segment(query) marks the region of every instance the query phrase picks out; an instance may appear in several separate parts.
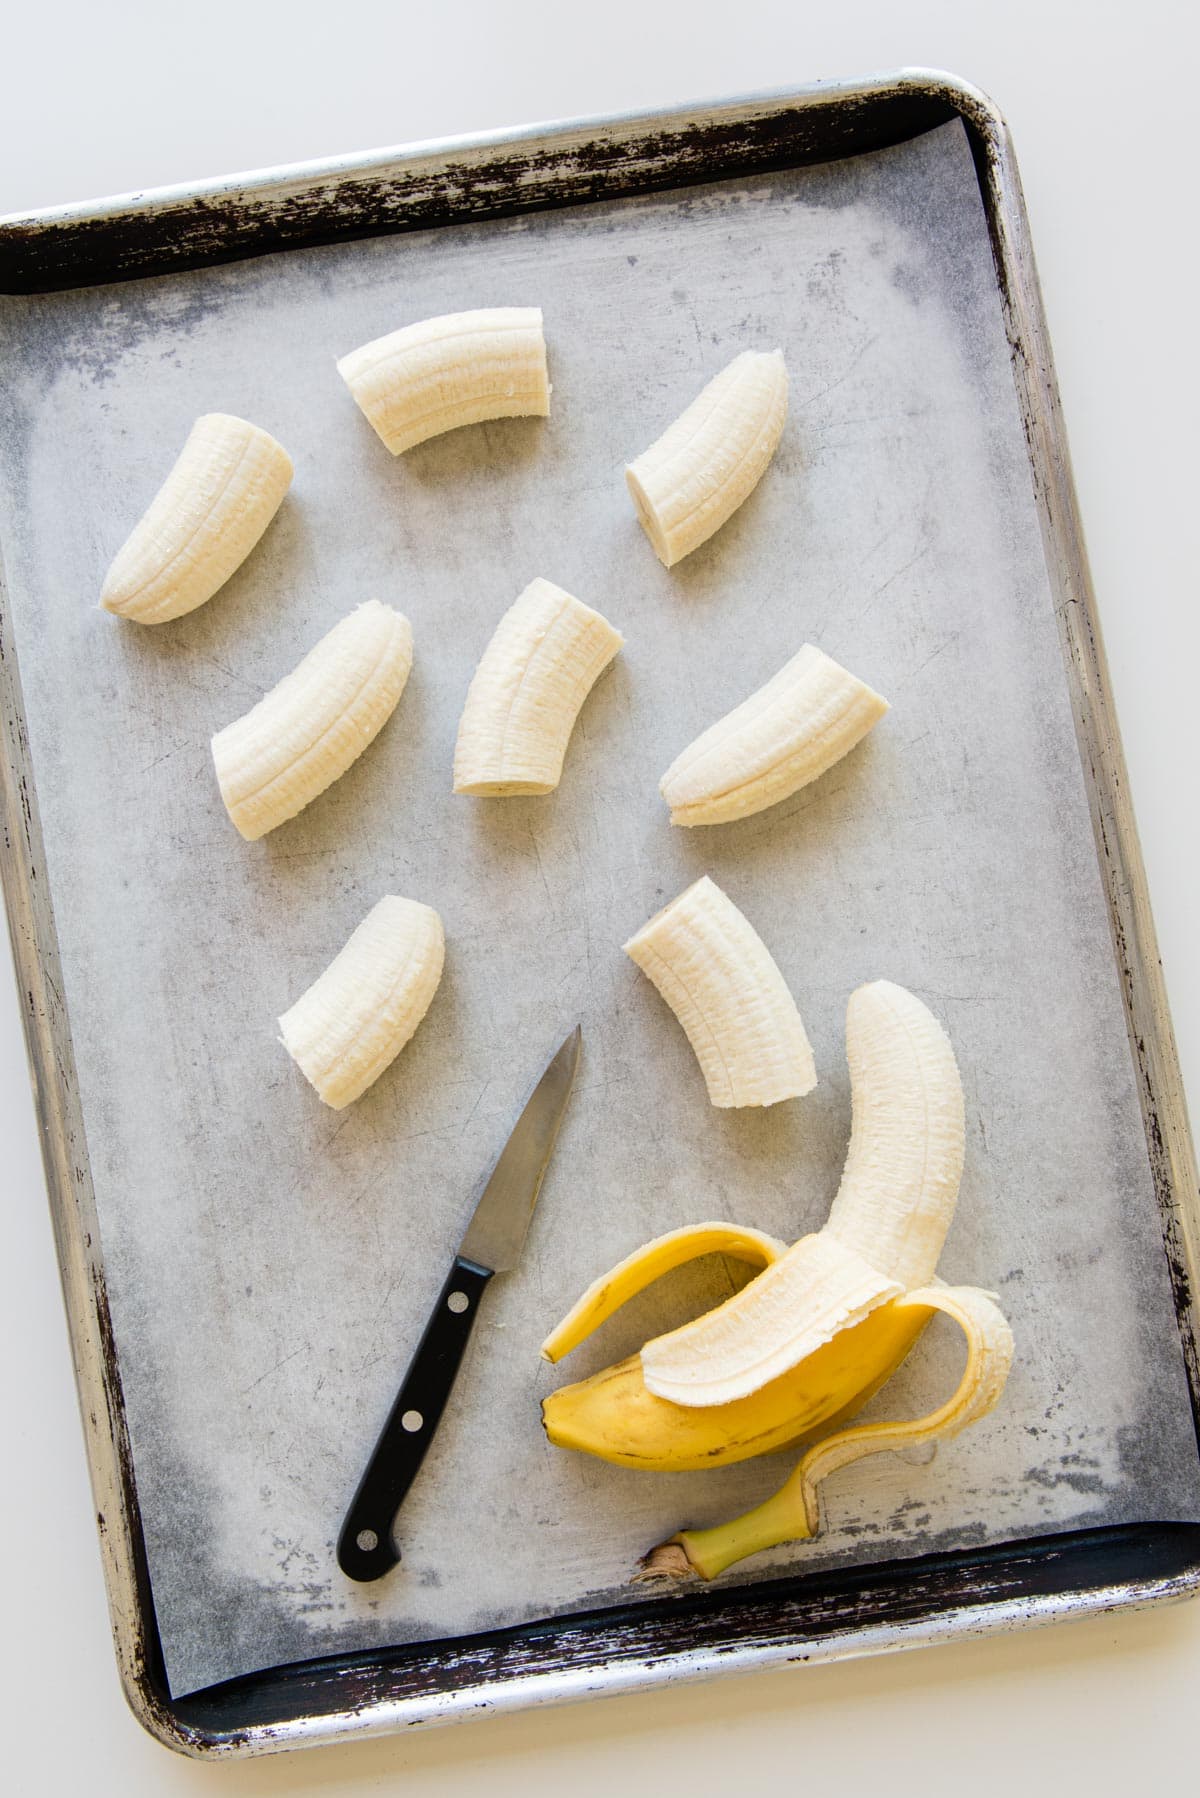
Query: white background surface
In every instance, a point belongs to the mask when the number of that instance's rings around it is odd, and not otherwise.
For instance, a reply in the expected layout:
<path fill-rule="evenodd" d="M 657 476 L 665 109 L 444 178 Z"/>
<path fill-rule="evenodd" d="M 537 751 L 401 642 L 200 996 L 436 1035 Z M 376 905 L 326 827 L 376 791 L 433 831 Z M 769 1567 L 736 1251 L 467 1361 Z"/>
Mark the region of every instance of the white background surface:
<path fill-rule="evenodd" d="M 946 66 L 990 90 L 1010 119 L 1023 174 L 1183 1064 L 1194 1112 L 1200 1092 L 1200 953 L 1193 926 L 1197 875 L 1193 710 L 1197 544 L 1192 149 L 1187 77 L 1200 43 L 1194 8 L 1166 0 L 1078 5 L 1056 0 L 967 8 L 957 0 L 849 0 L 825 13 L 777 0 L 568 6 L 459 4 L 443 23 L 396 4 L 260 5 L 214 0 L 201 12 L 127 4 L 98 10 L 67 0 L 51 12 L 5 22 L 5 107 L 0 116 L 0 209 L 19 209 L 241 168 L 549 117 L 653 105 L 911 64 Z M 1188 1747 L 1200 1650 L 1198 1604 L 875 1661 L 767 1675 L 248 1764 L 201 1768 L 169 1757 L 127 1717 L 117 1686 L 14 993 L 6 970 L 0 988 L 0 1188 L 6 1229 L 0 1347 L 4 1368 L 6 1615 L 0 1661 L 9 1724 L 0 1753 L 0 1780 L 24 1793 L 345 1795 L 409 1788 L 432 1794 L 646 1793 L 668 1786 L 703 1796 L 749 1776 L 859 1791 L 884 1778 L 895 1792 L 1024 1792 L 1157 1790 L 1192 1768 Z"/>

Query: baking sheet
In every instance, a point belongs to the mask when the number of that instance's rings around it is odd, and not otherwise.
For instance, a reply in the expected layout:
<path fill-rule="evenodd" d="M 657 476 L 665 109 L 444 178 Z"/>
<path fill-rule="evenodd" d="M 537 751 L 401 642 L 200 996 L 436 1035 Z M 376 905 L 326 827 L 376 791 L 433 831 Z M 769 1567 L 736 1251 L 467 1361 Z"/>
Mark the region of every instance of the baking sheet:
<path fill-rule="evenodd" d="M 726 1582 L 1094 1523 L 1200 1517 L 1197 1458 L 1122 1012 L 983 215 L 965 136 L 958 124 L 854 162 L 562 213 L 303 252 L 108 289 L 4 302 L 3 498 L 10 597 L 158 1620 L 173 1692 L 311 1654 L 454 1634 L 640 1596 L 625 1583 L 636 1553 L 676 1527 L 730 1516 L 781 1481 L 786 1457 L 703 1475 L 638 1475 L 548 1448 L 536 1399 L 729 1289 L 719 1263 L 646 1297 L 556 1374 L 537 1362 L 537 1342 L 590 1278 L 656 1230 L 719 1215 L 792 1236 L 821 1222 L 836 1183 L 850 1121 L 841 1029 L 849 990 L 881 974 L 913 987 L 948 1023 L 968 1091 L 968 1170 L 941 1273 L 997 1288 L 1017 1332 L 1019 1359 L 1001 1410 L 922 1468 L 882 1456 L 830 1481 L 824 1537 L 733 1570 Z M 493 1287 L 453 1403 L 398 1525 L 405 1563 L 377 1588 L 345 1582 L 332 1559 L 337 1526 L 485 1171 L 541 1062 L 577 1017 L 585 1024 L 585 1062 L 520 1271 Z M 369 755 L 309 812 L 257 846 L 240 842 L 216 798 L 206 742 L 354 603 L 373 594 L 403 606 L 414 622 L 417 664 L 399 711 Z M 810 1099 L 757 1116 L 712 1111 L 683 1036 L 618 945 L 657 906 L 706 869 L 747 909 L 799 996 L 822 1078 Z M 121 625 L 92 608 L 103 569 L 200 410 L 239 410 L 278 434 L 297 459 L 297 483 L 267 538 L 217 602 L 158 632 Z M 449 798 L 449 765 L 461 696 L 498 614 L 536 572 L 603 608 L 629 643 L 584 710 L 557 796 L 495 804 Z M 715 831 L 672 832 L 655 783 L 676 750 L 807 640 L 815 641 L 889 695 L 894 711 L 856 754 L 774 813 Z M 410 317 L 483 303 L 540 303 L 546 310 L 556 413 L 436 440 L 392 463 L 346 397 L 332 357 Z M 447 977 L 428 1020 L 397 1066 L 348 1114 L 323 1111 L 274 1040 L 274 1021 L 385 890 L 436 903 L 448 927 Z M 738 348 L 777 343 L 792 369 L 792 414 L 772 471 L 726 531 L 670 575 L 657 565 L 625 499 L 620 469 Z M 961 1351 L 937 1325 L 875 1409 L 929 1404 L 956 1376 Z"/>

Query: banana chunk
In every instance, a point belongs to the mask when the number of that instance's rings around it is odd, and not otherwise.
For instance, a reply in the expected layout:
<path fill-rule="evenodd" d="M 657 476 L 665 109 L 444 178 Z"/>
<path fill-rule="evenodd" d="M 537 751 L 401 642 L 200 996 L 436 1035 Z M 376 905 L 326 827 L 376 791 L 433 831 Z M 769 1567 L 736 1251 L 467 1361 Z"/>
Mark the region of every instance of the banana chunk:
<path fill-rule="evenodd" d="M 222 798 L 234 824 L 244 837 L 254 841 L 297 814 L 345 772 L 372 741 L 397 706 L 412 665 L 412 631 L 407 617 L 373 599 L 358 607 L 323 637 L 295 668 L 247 713 L 212 738 L 212 752 Z"/>
<path fill-rule="evenodd" d="M 626 479 L 638 516 L 660 561 L 669 568 L 696 549 L 722 526 L 753 491 L 775 452 L 787 414 L 788 380 L 782 350 L 741 353 L 714 378 L 663 435 L 626 468 Z"/>
<path fill-rule="evenodd" d="M 683 826 L 719 824 L 747 817 L 777 804 L 817 778 L 856 746 L 889 709 L 888 702 L 815 646 L 807 643 L 771 680 L 686 747 L 662 777 L 660 790 L 671 809 L 671 823 Z"/>
<path fill-rule="evenodd" d="M 282 1043 L 323 1101 L 333 1109 L 342 1109 L 356 1099 L 382 1074 L 413 1035 L 428 1010 L 441 979 L 444 957 L 444 934 L 441 919 L 432 907 L 404 897 L 387 896 L 377 903 L 324 972 L 278 1021 Z"/>
<path fill-rule="evenodd" d="M 601 614 L 546 580 L 534 579 L 503 616 L 472 678 L 459 726 L 454 759 L 454 793 L 481 796 L 545 795 L 557 788 L 568 743 L 583 703 L 598 677 L 624 644 L 622 636 Z"/>
<path fill-rule="evenodd" d="M 152 625 L 189 613 L 210 599 L 236 570 L 261 538 L 290 485 L 294 467 L 284 448 L 264 430 L 236 416 L 218 413 L 201 416 L 195 423 L 178 458 L 155 498 L 112 562 L 102 588 L 99 605 L 113 614 Z"/>
<path fill-rule="evenodd" d="M 704 876 L 652 918 L 623 948 L 654 984 L 680 1021 L 698 1058 L 712 1104 L 717 1107 L 764 1106 L 809 1093 L 817 1082 L 811 1047 L 793 997 L 764 943 L 738 908 L 708 876 Z"/>
<path fill-rule="evenodd" d="M 336 365 L 358 405 L 386 447 L 396 456 L 431 437 L 460 427 L 500 417 L 549 415 L 550 397 L 542 312 L 535 307 L 508 307 L 466 311 L 422 320 L 368 343 L 342 357 Z"/>

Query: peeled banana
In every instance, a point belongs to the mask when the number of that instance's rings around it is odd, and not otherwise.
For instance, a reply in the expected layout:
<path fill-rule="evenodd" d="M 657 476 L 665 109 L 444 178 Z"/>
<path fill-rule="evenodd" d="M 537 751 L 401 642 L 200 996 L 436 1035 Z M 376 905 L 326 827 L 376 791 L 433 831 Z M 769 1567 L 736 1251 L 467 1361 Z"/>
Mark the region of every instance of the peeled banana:
<path fill-rule="evenodd" d="M 407 617 L 375 600 L 364 603 L 335 626 L 249 713 L 222 729 L 211 742 L 221 796 L 236 828 L 249 840 L 257 839 L 297 814 L 347 770 L 379 732 L 399 701 L 412 665 L 412 631 Z"/>
<path fill-rule="evenodd" d="M 543 795 L 558 786 L 567 745 L 581 707 L 598 676 L 621 648 L 624 640 L 602 615 L 543 578 L 529 584 L 499 623 L 471 681 L 459 727 L 454 759 L 454 793 L 482 796 Z"/>
<path fill-rule="evenodd" d="M 664 1471 L 723 1465 L 794 1443 L 852 1417 L 889 1378 L 937 1310 L 955 1317 L 968 1336 L 968 1366 L 950 1403 L 916 1423 L 874 1425 L 825 1436 L 777 1497 L 742 1519 L 713 1531 L 689 1532 L 648 1556 L 650 1574 L 698 1572 L 708 1578 L 746 1554 L 817 1530 L 815 1483 L 860 1455 L 952 1434 L 989 1411 L 1000 1397 L 1012 1355 L 1012 1335 L 991 1297 L 973 1288 L 950 1289 L 933 1274 L 954 1211 L 963 1158 L 963 1100 L 953 1049 L 936 1019 L 914 995 L 887 981 L 859 987 L 849 1002 L 846 1031 L 853 1106 L 851 1142 L 840 1186 L 825 1227 L 785 1250 L 771 1239 L 732 1225 L 706 1224 L 657 1239 L 590 1288 L 545 1343 L 542 1354 L 557 1361 L 642 1287 L 691 1256 L 720 1251 L 764 1268 L 740 1292 L 700 1318 L 645 1344 L 640 1353 L 545 1398 L 542 1417 L 550 1441 L 624 1465 Z"/>
<path fill-rule="evenodd" d="M 766 1106 L 811 1092 L 817 1078 L 811 1047 L 793 997 L 764 943 L 738 908 L 707 875 L 662 909 L 624 945 L 625 951 L 648 976 L 679 1019 L 698 1058 L 712 1104 L 717 1107 Z"/>
<path fill-rule="evenodd" d="M 360 1096 L 392 1062 L 423 1020 L 440 982 L 444 958 L 444 931 L 438 912 L 426 905 L 404 897 L 387 896 L 377 903 L 324 972 L 278 1021 L 283 1044 L 323 1101 L 333 1109 L 342 1109 Z"/>
<path fill-rule="evenodd" d="M 161 623 L 188 613 L 211 598 L 246 558 L 270 523 L 291 482 L 294 467 L 284 448 L 267 432 L 239 417 L 218 413 L 201 416 L 194 425 L 179 456 L 149 508 L 113 560 L 102 587 L 100 605 L 112 613 L 147 624 Z"/>
<path fill-rule="evenodd" d="M 466 311 L 422 320 L 366 344 L 342 357 L 336 365 L 358 405 L 386 447 L 396 456 L 435 435 L 500 416 L 548 416 L 550 397 L 542 314 L 540 308 L 507 307 Z"/>
<path fill-rule="evenodd" d="M 686 826 L 717 824 L 747 817 L 778 803 L 817 778 L 862 740 L 889 708 L 886 700 L 813 645 L 805 645 L 768 683 L 694 740 L 675 760 L 660 781 L 660 790 L 671 809 L 671 823 Z"/>
<path fill-rule="evenodd" d="M 782 350 L 767 353 L 743 351 L 715 377 L 667 430 L 625 469 L 627 485 L 640 520 L 660 561 L 669 568 L 696 549 L 723 525 L 754 489 L 775 452 L 787 414 L 788 380 Z"/>

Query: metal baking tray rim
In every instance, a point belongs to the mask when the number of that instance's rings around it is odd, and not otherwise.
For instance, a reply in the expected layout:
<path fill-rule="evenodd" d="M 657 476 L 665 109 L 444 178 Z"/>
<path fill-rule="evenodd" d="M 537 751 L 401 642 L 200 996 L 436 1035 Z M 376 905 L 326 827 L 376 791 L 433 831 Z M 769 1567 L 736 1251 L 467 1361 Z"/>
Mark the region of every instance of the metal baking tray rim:
<path fill-rule="evenodd" d="M 622 136 L 649 136 L 657 129 L 676 128 L 692 117 L 740 124 L 751 115 L 770 115 L 787 105 L 840 104 L 848 94 L 913 88 L 924 93 L 940 93 L 971 117 L 989 117 L 1002 132 L 1005 128 L 997 107 L 981 89 L 947 71 L 912 64 L 892 74 L 817 81 L 797 88 L 779 87 L 682 103 L 665 110 L 656 108 L 543 120 L 494 130 L 417 140 L 373 150 L 257 168 L 186 183 L 174 183 L 0 216 L 0 238 L 10 232 L 86 224 L 105 218 L 124 220 L 139 212 L 152 212 L 180 203 L 218 204 L 250 191 L 264 197 L 388 173 L 400 165 L 411 168 L 493 160 L 501 150 L 536 150 L 550 140 L 588 141 L 617 132 Z"/>

